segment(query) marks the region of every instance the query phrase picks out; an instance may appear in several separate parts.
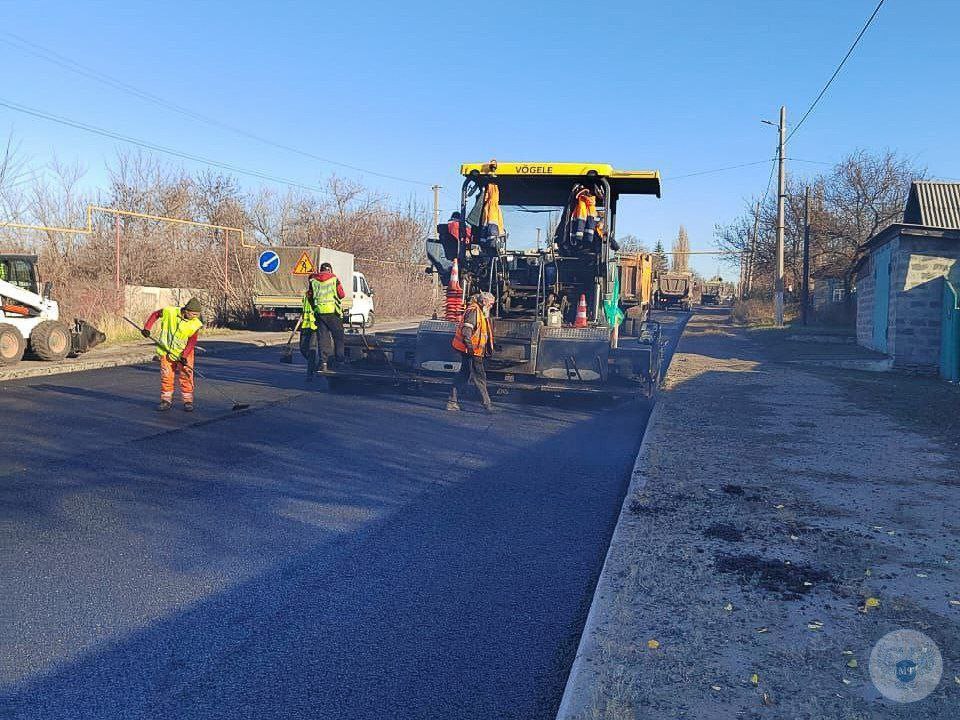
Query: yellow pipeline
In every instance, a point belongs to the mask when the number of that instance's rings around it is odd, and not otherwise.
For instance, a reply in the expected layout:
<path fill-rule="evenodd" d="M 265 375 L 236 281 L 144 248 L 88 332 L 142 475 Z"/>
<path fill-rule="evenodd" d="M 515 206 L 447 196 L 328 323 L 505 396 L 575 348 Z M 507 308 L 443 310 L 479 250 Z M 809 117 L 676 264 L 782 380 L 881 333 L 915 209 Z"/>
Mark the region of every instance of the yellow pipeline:
<path fill-rule="evenodd" d="M 94 205 L 89 205 L 86 209 L 86 228 L 66 228 L 55 226 L 46 226 L 0 221 L 0 227 L 4 227 L 51 232 L 89 235 L 93 234 L 93 212 L 100 212 L 111 215 L 159 221 L 217 230 L 238 232 L 241 247 L 255 249 L 262 247 L 246 243 L 244 230 L 240 228 L 177 218 L 149 214 Z M 414 263 L 406 263 L 369 258 L 355 258 L 359 261 L 400 265 L 417 265 Z"/>
<path fill-rule="evenodd" d="M 239 233 L 242 246 L 251 248 L 256 246 L 245 244 L 244 229 L 240 228 L 156 215 L 92 205 L 86 207 L 86 228 L 67 228 L 0 221 L 0 227 L 8 227 L 12 228 L 86 235 L 93 234 L 93 215 L 94 211 L 112 215 L 139 218 L 225 231 L 231 231 Z"/>

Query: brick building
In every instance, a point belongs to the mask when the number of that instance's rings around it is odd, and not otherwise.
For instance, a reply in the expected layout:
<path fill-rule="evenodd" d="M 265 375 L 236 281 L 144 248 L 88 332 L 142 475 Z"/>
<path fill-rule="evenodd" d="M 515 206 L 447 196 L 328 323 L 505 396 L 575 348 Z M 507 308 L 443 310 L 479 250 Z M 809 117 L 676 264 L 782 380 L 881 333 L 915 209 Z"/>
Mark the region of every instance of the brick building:
<path fill-rule="evenodd" d="M 960 353 L 953 325 L 960 320 L 960 313 L 953 313 L 950 306 L 955 288 L 960 287 L 960 183 L 918 182 L 912 184 L 902 224 L 891 225 L 870 239 L 863 247 L 863 254 L 855 269 L 857 294 L 857 339 L 859 344 L 890 355 L 895 368 L 942 374 L 949 378 Z"/>

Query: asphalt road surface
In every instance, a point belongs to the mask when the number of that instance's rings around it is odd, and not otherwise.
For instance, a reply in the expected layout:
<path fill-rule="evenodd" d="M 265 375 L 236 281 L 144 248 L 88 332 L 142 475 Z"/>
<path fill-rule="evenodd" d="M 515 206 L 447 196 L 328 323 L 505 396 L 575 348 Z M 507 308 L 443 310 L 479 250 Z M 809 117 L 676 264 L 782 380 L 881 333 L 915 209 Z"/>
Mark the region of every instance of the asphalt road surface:
<path fill-rule="evenodd" d="M 158 369 L 136 366 L 0 383 L 0 577 L 0 718 L 66 718 L 549 718 L 555 713 L 648 415 L 648 403 L 501 402 L 496 416 L 482 415 L 475 404 L 458 414 L 445 412 L 443 395 L 331 391 L 303 383 L 303 365 L 281 365 L 277 348 L 239 350 L 200 361 L 210 383 L 199 380 L 197 413 L 157 413 Z M 253 406 L 249 412 L 230 413 L 230 401 L 212 392 L 211 384 Z"/>

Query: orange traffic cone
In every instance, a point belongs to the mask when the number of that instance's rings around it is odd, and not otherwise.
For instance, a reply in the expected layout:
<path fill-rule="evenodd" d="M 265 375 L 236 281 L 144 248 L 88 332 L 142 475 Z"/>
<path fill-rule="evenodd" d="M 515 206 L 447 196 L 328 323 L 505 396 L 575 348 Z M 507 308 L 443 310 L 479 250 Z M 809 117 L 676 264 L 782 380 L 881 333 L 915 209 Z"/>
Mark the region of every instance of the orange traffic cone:
<path fill-rule="evenodd" d="M 458 261 L 455 259 L 451 270 L 450 281 L 447 289 L 445 307 L 445 320 L 452 322 L 460 322 L 464 312 L 463 289 L 459 286 L 458 270 Z"/>
<path fill-rule="evenodd" d="M 462 294 L 462 289 L 460 286 L 459 282 L 458 259 L 453 259 L 452 266 L 448 288 L 450 290 L 456 290 Z"/>
<path fill-rule="evenodd" d="M 581 294 L 573 327 L 587 327 L 588 325 L 586 300 L 585 298 L 585 294 Z"/>

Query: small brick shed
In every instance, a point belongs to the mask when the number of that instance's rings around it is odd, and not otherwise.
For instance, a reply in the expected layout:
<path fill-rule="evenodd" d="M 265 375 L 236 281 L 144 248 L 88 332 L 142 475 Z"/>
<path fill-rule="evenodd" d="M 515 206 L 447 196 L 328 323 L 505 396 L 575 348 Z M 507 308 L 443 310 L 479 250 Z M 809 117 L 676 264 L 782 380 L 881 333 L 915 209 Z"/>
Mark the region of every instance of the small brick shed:
<path fill-rule="evenodd" d="M 928 373 L 943 372 L 944 356 L 956 351 L 951 321 L 945 303 L 950 293 L 948 283 L 960 288 L 960 183 L 922 182 L 912 183 L 903 222 L 889 226 L 870 239 L 862 248 L 863 254 L 855 269 L 857 296 L 857 340 L 860 345 L 890 355 L 894 367 Z"/>

